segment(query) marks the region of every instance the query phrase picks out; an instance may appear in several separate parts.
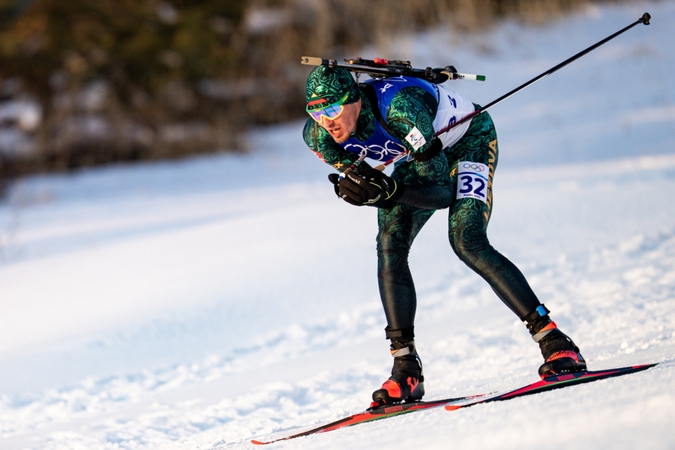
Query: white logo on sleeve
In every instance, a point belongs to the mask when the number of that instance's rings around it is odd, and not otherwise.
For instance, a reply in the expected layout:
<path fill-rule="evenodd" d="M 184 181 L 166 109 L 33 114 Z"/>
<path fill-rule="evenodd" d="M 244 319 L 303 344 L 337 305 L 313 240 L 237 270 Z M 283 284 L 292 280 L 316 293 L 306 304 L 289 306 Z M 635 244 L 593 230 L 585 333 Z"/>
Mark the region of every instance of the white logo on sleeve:
<path fill-rule="evenodd" d="M 488 166 L 484 164 L 468 161 L 459 161 L 458 168 L 457 199 L 468 198 L 472 198 L 480 200 L 487 203 L 488 192 L 489 170 Z"/>
<path fill-rule="evenodd" d="M 404 139 L 411 145 L 414 150 L 417 150 L 426 144 L 426 140 L 420 131 L 415 127 L 414 127 L 410 133 Z"/>

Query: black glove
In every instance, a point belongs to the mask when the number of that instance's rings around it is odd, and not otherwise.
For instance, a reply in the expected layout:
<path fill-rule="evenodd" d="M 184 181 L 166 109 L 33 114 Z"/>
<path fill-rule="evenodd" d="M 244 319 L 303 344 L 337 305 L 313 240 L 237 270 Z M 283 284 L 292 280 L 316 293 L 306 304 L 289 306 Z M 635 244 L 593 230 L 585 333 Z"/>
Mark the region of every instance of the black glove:
<path fill-rule="evenodd" d="M 368 167 L 359 167 L 354 170 L 348 170 L 343 173 L 341 177 L 336 174 L 329 174 L 329 180 L 334 184 L 336 194 L 348 203 L 358 206 L 365 205 L 379 207 L 391 207 L 403 192 L 403 185 L 399 185 L 391 178 L 379 171 Z"/>

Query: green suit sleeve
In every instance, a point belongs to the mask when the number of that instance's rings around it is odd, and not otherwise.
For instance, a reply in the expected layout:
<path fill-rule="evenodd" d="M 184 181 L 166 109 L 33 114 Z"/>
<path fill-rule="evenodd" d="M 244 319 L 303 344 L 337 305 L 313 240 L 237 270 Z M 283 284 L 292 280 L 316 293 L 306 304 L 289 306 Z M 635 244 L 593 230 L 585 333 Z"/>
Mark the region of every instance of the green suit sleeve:
<path fill-rule="evenodd" d="M 431 146 L 440 144 L 433 128 L 433 123 L 438 107 L 438 103 L 434 96 L 423 89 L 415 87 L 401 89 L 393 98 L 387 112 L 386 121 L 394 136 L 401 140 L 408 150 L 415 154 L 420 154 L 429 150 Z M 412 133 L 416 139 L 406 139 Z M 417 139 L 421 135 L 423 139 L 422 141 Z M 413 146 L 414 141 L 419 142 Z"/>
<path fill-rule="evenodd" d="M 354 162 L 358 159 L 358 155 L 346 151 L 337 143 L 333 139 L 328 132 L 315 121 L 310 118 L 306 123 L 303 132 L 303 137 L 305 142 L 312 152 L 322 160 L 336 169 L 341 172 L 345 170 Z"/>

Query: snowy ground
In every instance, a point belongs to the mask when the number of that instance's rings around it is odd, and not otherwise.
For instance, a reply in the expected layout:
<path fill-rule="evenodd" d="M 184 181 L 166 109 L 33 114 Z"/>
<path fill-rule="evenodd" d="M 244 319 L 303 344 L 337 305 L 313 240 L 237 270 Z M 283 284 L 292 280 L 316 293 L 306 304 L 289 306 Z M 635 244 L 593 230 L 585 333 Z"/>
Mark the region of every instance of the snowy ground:
<path fill-rule="evenodd" d="M 65 176 L 34 177 L 14 184 L 0 207 L 0 449 L 251 449 L 250 439 L 297 431 L 367 407 L 370 394 L 387 376 L 391 364 L 376 287 L 374 244 L 376 211 L 339 202 L 325 178 L 329 170 L 301 144 L 301 122 L 251 133 L 251 156 L 224 155 L 177 162 L 106 168 Z M 369 446 L 468 449 L 675 448 L 675 205 L 675 87 L 670 76 L 675 66 L 675 3 L 655 2 L 629 6 L 596 8 L 540 29 L 506 25 L 489 35 L 451 47 L 452 33 L 436 31 L 396 44 L 397 52 L 387 56 L 411 59 L 417 66 L 455 64 L 460 71 L 487 74 L 486 83 L 460 82 L 453 86 L 483 105 L 650 11 L 653 17 L 650 27 L 639 26 L 491 110 L 500 136 L 501 159 L 495 182 L 495 207 L 489 231 L 493 245 L 519 265 L 560 326 L 575 338 L 593 369 L 661 361 L 648 372 L 505 402 L 451 412 L 435 410 L 275 445 L 279 448 L 343 449 Z M 410 256 L 419 296 L 417 342 L 425 364 L 429 399 L 512 388 L 535 379 L 541 356 L 525 330 L 482 281 L 454 258 L 446 239 L 446 212 L 441 210 L 421 233 Z"/>

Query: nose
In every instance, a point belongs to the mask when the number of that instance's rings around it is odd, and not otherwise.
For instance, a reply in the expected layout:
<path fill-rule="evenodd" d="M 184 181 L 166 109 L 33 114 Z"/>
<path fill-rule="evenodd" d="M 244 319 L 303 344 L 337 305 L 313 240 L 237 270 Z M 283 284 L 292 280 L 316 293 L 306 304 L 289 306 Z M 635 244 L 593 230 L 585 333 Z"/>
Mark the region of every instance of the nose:
<path fill-rule="evenodd" d="M 327 118 L 326 116 L 322 115 L 320 125 L 324 127 L 325 128 L 332 128 L 334 124 L 334 121 Z"/>

